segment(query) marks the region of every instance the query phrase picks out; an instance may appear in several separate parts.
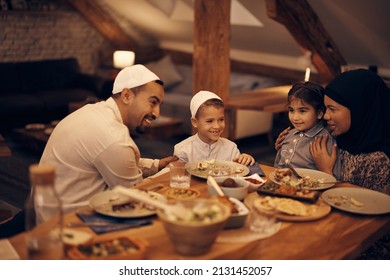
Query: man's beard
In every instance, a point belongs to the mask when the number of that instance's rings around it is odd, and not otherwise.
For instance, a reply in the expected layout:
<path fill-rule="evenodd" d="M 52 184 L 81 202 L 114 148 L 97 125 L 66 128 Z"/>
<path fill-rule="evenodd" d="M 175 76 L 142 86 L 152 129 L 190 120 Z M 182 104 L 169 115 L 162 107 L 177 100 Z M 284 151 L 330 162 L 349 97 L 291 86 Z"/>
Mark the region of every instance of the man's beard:
<path fill-rule="evenodd" d="M 143 127 L 139 125 L 135 128 L 135 131 L 140 134 L 144 134 L 145 132 L 144 127 Z"/>

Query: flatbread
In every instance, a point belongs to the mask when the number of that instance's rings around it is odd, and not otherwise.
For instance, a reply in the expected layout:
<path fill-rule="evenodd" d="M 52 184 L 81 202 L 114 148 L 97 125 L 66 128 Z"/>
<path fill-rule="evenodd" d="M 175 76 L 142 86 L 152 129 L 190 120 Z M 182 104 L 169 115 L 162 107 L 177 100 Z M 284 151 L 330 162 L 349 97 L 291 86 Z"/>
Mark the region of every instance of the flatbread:
<path fill-rule="evenodd" d="M 270 211 L 275 211 L 297 216 L 308 216 L 312 214 L 314 209 L 312 207 L 308 206 L 301 202 L 292 199 L 286 198 L 281 198 L 267 196 L 263 198 L 257 198 L 253 203 L 254 207 L 258 208 L 259 210 Z"/>

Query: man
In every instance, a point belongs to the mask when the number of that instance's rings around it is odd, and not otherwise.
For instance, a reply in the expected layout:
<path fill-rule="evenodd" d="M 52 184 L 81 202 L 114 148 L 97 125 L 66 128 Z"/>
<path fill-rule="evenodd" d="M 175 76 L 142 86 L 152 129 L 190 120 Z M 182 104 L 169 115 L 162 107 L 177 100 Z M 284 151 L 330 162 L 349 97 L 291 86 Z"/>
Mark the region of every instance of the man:
<path fill-rule="evenodd" d="M 39 163 L 53 165 L 56 169 L 56 178 L 55 187 L 63 203 L 63 207 L 66 212 L 87 204 L 89 199 L 95 194 L 111 188 L 119 184 L 130 187 L 142 181 L 143 178 L 156 173 L 177 158 L 169 157 L 160 160 L 144 159 L 140 157 L 139 149 L 130 135 L 130 130 L 141 129 L 160 115 L 160 106 L 164 98 L 163 82 L 152 72 L 142 65 L 136 65 L 120 70 L 114 82 L 112 96 L 105 101 L 87 105 L 69 115 L 58 124 L 51 135 Z"/>

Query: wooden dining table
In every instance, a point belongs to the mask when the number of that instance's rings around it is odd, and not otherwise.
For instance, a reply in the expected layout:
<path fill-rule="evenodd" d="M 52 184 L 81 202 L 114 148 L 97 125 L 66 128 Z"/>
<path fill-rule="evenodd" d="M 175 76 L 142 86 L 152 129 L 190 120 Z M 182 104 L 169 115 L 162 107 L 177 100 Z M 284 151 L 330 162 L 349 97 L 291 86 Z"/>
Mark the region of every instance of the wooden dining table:
<path fill-rule="evenodd" d="M 157 216 L 153 216 L 151 225 L 96 235 L 89 227 L 82 227 L 77 229 L 92 234 L 95 241 L 102 239 L 124 236 L 140 237 L 145 239 L 149 244 L 146 252 L 145 259 L 152 260 L 197 259 L 205 260 L 212 259 L 242 259 L 253 260 L 257 259 L 278 260 L 308 260 L 355 259 L 366 249 L 390 230 L 390 214 L 372 215 L 353 214 L 332 208 L 329 214 L 318 220 L 299 222 L 283 221 L 279 231 L 268 237 L 247 241 L 243 240 L 236 242 L 216 241 L 209 252 L 198 256 L 186 256 L 176 253 L 172 244 L 161 222 Z M 161 184 L 162 188 L 157 192 L 164 193 L 169 187 L 169 172 L 145 181 L 137 187 L 143 189 L 149 189 L 154 186 Z M 22 259 L 26 259 L 25 232 L 9 238 L 10 242 Z M 191 187 L 199 190 L 204 197 L 208 196 L 206 180 L 192 176 Z M 65 223 L 81 221 L 74 211 L 65 216 Z M 234 236 L 242 234 L 245 229 L 225 229 L 223 233 L 228 233 Z M 274 169 L 272 166 L 260 165 L 267 177 Z M 333 187 L 358 187 L 347 183 L 338 183 Z M 257 195 L 257 192 L 249 195 Z"/>

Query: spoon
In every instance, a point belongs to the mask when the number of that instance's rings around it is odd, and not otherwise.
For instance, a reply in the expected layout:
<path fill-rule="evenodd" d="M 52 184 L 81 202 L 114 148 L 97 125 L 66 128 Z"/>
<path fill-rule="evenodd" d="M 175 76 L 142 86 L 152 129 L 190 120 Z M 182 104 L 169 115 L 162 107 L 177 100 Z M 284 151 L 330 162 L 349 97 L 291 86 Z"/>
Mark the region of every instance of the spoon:
<path fill-rule="evenodd" d="M 210 185 L 211 184 L 216 191 L 219 196 L 225 196 L 225 195 L 220 187 L 212 176 L 208 176 L 207 181 Z"/>
<path fill-rule="evenodd" d="M 113 188 L 114 192 L 121 194 L 134 199 L 163 210 L 165 212 L 173 215 L 183 220 L 187 220 L 192 216 L 192 211 L 181 204 L 180 203 L 172 205 L 152 198 L 145 192 L 141 190 L 136 189 L 132 189 L 126 188 L 122 186 L 117 186 Z"/>

